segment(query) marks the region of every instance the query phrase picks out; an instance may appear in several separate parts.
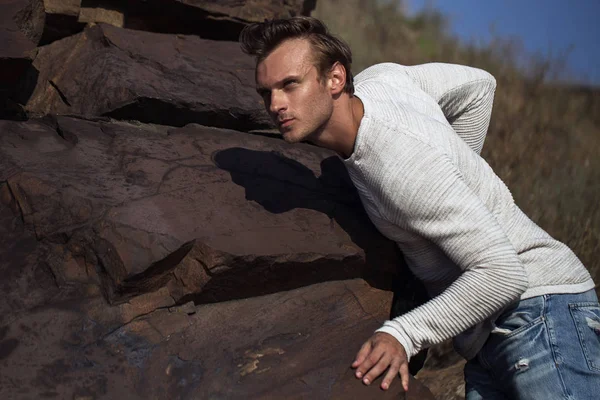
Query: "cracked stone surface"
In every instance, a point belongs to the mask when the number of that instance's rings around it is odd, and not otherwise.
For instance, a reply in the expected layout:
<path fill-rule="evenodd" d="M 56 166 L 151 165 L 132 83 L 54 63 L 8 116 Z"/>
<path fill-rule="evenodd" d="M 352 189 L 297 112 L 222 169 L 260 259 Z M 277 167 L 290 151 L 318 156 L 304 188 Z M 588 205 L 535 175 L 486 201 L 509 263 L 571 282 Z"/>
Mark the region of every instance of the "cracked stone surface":
<path fill-rule="evenodd" d="M 235 399 L 262 398 L 285 399 L 317 398 L 401 398 L 423 400 L 432 398 L 430 392 L 416 380 L 411 380 L 409 393 L 405 397 L 397 379 L 388 392 L 380 391 L 377 380 L 371 387 L 364 386 L 355 378 L 349 366 L 362 341 L 386 318 L 385 311 L 390 306 L 391 293 L 373 288 L 361 279 L 327 282 L 289 291 L 249 299 L 199 306 L 164 307 L 136 318 L 108 332 L 94 314 L 94 293 L 77 303 L 66 298 L 51 300 L 43 306 L 21 315 L 0 329 L 0 397 L 9 399 L 23 399 L 47 397 L 66 398 L 191 399 L 196 398 Z M 105 314 L 110 306 L 95 304 Z"/>
<path fill-rule="evenodd" d="M 64 266 L 73 261 L 97 272 L 105 297 L 114 305 L 139 295 L 167 287 L 175 301 L 188 300 L 205 303 L 266 294 L 328 280 L 364 277 L 378 287 L 389 288 L 403 261 L 394 244 L 380 235 L 368 220 L 340 160 L 329 151 L 308 145 L 293 146 L 277 139 L 196 125 L 179 128 L 103 120 L 91 121 L 68 117 L 48 118 L 24 122 L 0 121 L 0 179 L 4 202 L 43 245 L 53 249 L 46 263 L 50 272 L 59 277 L 65 275 Z"/>
<path fill-rule="evenodd" d="M 105 120 L 88 120 L 58 116 L 24 122 L 0 121 L 0 258 L 1 291 L 0 314 L 0 398 L 38 397 L 163 398 L 167 390 L 177 398 L 299 398 L 308 396 L 344 398 L 355 392 L 366 398 L 383 396 L 377 387 L 367 388 L 354 379 L 348 364 L 362 342 L 389 316 L 393 281 L 400 279 L 409 289 L 410 275 L 402 276 L 402 262 L 394 244 L 381 236 L 369 222 L 338 158 L 326 150 L 307 145 L 290 145 L 278 139 L 195 125 L 180 128 Z M 400 292 L 408 308 L 415 306 L 415 290 Z M 416 380 L 413 393 L 427 393 Z"/>
<path fill-rule="evenodd" d="M 81 33 L 40 48 L 33 65 L 39 72 L 35 89 L 24 108 L 32 115 L 61 114 L 92 116 L 108 116 L 119 119 L 132 120 L 175 126 L 183 126 L 192 122 L 206 125 L 243 130 L 272 128 L 272 123 L 264 110 L 264 106 L 254 87 L 254 60 L 242 53 L 237 43 L 206 40 L 193 36 L 158 34 L 124 29 L 100 23 L 86 29 Z"/>
<path fill-rule="evenodd" d="M 16 204 L 0 207 L 0 230 L 6 240 L 0 241 L 0 266 L 2 299 L 0 313 L 0 398 L 25 399 L 45 397 L 110 399 L 119 398 L 181 399 L 210 398 L 397 398 L 402 392 L 396 383 L 387 394 L 375 387 L 365 387 L 353 377 L 349 364 L 363 340 L 386 319 L 391 303 L 392 292 L 374 288 L 362 279 L 326 282 L 264 296 L 197 306 L 192 302 L 175 303 L 167 288 L 137 296 L 120 305 L 109 305 L 103 296 L 97 271 L 75 257 L 67 260 L 56 275 L 49 266 L 60 246 L 38 240 L 14 211 Z M 431 393 L 414 379 L 406 399 L 429 399 Z M 4 205 L 7 199 L 7 184 L 0 191 Z"/>

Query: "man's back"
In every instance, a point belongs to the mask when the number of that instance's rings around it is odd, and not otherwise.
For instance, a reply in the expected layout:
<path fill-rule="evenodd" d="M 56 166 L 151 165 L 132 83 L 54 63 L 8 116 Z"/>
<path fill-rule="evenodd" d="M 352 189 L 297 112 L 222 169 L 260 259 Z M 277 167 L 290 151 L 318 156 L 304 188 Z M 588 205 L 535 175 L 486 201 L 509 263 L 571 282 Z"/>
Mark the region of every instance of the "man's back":
<path fill-rule="evenodd" d="M 515 204 L 508 189 L 479 155 L 489 120 L 494 84 L 483 71 L 465 67 L 442 64 L 408 67 L 388 63 L 373 66 L 355 77 L 356 96 L 363 102 L 365 112 L 356 140 L 354 152 L 345 162 L 370 216 L 381 232 L 398 243 L 414 273 L 423 280 L 432 297 L 439 295 L 441 299 L 412 312 L 382 328 L 402 342 L 413 341 L 407 345 L 411 352 L 428 345 L 440 331 L 449 330 L 455 335 L 482 320 L 487 308 L 494 309 L 508 297 L 527 298 L 547 293 L 580 292 L 594 287 L 589 274 L 568 247 L 552 238 L 524 215 Z M 483 329 L 480 324 L 461 336 L 457 348 L 467 359 L 478 351 L 492 326 Z M 434 329 L 408 328 L 422 323 L 429 312 L 437 313 L 448 321 L 448 326 Z M 420 334 L 401 338 L 409 330 Z M 458 280 L 449 293 L 441 293 Z M 455 76 L 455 82 L 448 81 L 448 76 Z M 455 310 L 470 310 L 461 315 Z"/>

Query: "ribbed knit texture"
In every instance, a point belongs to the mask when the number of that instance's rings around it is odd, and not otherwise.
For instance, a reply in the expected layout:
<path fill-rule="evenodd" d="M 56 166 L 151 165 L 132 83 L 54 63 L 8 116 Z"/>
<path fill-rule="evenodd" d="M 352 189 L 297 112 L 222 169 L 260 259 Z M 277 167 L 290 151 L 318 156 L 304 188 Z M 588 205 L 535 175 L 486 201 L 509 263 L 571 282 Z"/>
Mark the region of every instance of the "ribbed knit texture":
<path fill-rule="evenodd" d="M 410 67 L 386 63 L 368 68 L 355 77 L 356 96 L 363 101 L 365 112 L 359 128 L 353 154 L 344 162 L 372 221 L 385 236 L 397 242 L 414 274 L 424 282 L 432 300 L 410 312 L 384 324 L 380 331 L 392 334 L 405 348 L 409 357 L 426 347 L 454 337 L 456 350 L 468 359 L 475 356 L 493 328 L 493 320 L 506 306 L 520 299 L 551 293 L 579 293 L 595 287 L 589 273 L 569 248 L 551 237 L 534 223 L 515 205 L 509 190 L 480 156 L 491 114 L 496 80 L 487 72 L 469 67 L 437 63 Z"/>

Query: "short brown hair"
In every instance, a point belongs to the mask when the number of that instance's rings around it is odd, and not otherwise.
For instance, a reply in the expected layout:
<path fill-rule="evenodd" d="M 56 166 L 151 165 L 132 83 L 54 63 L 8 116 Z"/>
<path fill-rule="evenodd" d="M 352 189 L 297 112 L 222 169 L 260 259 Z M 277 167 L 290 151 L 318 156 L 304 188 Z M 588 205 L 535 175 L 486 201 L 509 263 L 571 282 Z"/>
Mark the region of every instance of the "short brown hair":
<path fill-rule="evenodd" d="M 324 77 L 336 61 L 340 62 L 346 70 L 346 81 L 343 91 L 352 95 L 354 91 L 353 78 L 351 71 L 352 56 L 350 48 L 345 42 L 331 34 L 323 22 L 313 17 L 298 16 L 287 19 L 264 20 L 265 22 L 247 25 L 241 32 L 240 37 L 241 48 L 245 53 L 256 57 L 258 62 L 262 61 L 282 42 L 289 39 L 308 39 L 315 51 L 316 65 L 320 77 Z"/>

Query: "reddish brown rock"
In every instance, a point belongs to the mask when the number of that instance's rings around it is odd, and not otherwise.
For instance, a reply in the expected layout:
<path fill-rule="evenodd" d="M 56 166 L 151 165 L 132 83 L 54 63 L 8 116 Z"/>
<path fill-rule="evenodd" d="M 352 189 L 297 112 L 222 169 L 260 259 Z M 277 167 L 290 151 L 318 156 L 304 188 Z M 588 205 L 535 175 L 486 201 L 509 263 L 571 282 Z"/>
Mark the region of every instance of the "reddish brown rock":
<path fill-rule="evenodd" d="M 372 287 L 361 279 L 323 283 L 267 296 L 216 304 L 195 306 L 183 301 L 177 306 L 167 287 L 138 296 L 116 306 L 109 306 L 101 292 L 97 271 L 80 256 L 64 256 L 65 246 L 38 239 L 26 228 L 6 182 L 0 188 L 0 235 L 0 263 L 2 300 L 0 307 L 0 398 L 23 399 L 51 396 L 62 398 L 163 398 L 168 391 L 170 398 L 202 398 L 220 393 L 228 398 L 349 398 L 357 395 L 361 398 L 396 398 L 401 391 L 397 382 L 387 394 L 374 386 L 367 388 L 354 378 L 349 365 L 361 343 L 387 318 L 392 294 Z M 431 394 L 414 379 L 408 398 L 428 399 Z"/>
<path fill-rule="evenodd" d="M 96 25 L 79 34 L 41 48 L 33 64 L 39 72 L 37 87 L 26 105 L 27 111 L 32 114 L 65 114 L 91 116 L 105 116 L 178 126 L 193 122 L 213 126 L 248 130 L 270 127 L 271 123 L 255 90 L 253 61 L 241 52 L 238 44 L 204 40 L 191 36 L 166 35 L 128 30 L 106 25 Z"/>
<path fill-rule="evenodd" d="M 399 395 L 400 386 L 385 394 L 376 387 L 365 387 L 353 377 L 349 364 L 361 343 L 388 317 L 392 293 L 375 287 L 388 288 L 401 262 L 393 244 L 381 237 L 368 222 L 339 160 L 326 150 L 306 145 L 293 146 L 272 138 L 192 125 L 182 128 L 50 117 L 26 122 L 0 121 L 0 275 L 4 277 L 0 284 L 0 398 L 165 398 L 193 398 L 222 393 L 229 398 L 293 398 L 297 396 L 343 398 L 357 393 L 363 398 Z M 425 398 L 427 392 L 415 380 L 412 394 Z"/>
<path fill-rule="evenodd" d="M 304 144 L 294 146 L 276 139 L 195 125 L 180 128 L 101 121 L 94 122 L 71 118 L 61 117 L 20 123 L 0 121 L 0 182 L 5 181 L 7 202 L 19 213 L 26 228 L 33 232 L 39 241 L 60 245 L 63 251 L 55 251 L 49 266 L 57 278 L 65 274 L 61 270 L 71 259 L 78 260 L 84 270 L 97 270 L 107 299 L 114 303 L 123 302 L 132 297 L 166 287 L 177 302 L 187 296 L 199 302 L 211 302 L 265 294 L 327 280 L 367 277 L 377 286 L 390 288 L 393 276 L 402 273 L 404 264 L 394 244 L 381 236 L 369 221 L 339 159 L 327 150 Z"/>
<path fill-rule="evenodd" d="M 231 0 L 221 1 L 199 0 L 130 0 L 126 1 L 114 0 L 8 0 L 10 7 L 16 11 L 13 15 L 21 31 L 35 44 L 44 45 L 80 32 L 87 23 L 107 23 L 115 26 L 148 31 L 166 33 L 191 34 L 210 39 L 236 41 L 242 28 L 249 22 L 260 22 L 265 19 L 284 18 L 299 15 L 308 15 L 315 8 L 316 0 L 295 0 L 283 2 L 275 0 L 251 0 L 243 1 Z M 0 9 L 7 9 L 3 3 Z"/>
<path fill-rule="evenodd" d="M 227 18 L 240 21 L 249 22 L 261 22 L 266 19 L 281 18 L 287 18 L 299 15 L 309 15 L 316 5 L 316 0 L 289 0 L 284 2 L 276 0 L 250 0 L 241 2 L 238 0 L 224 0 L 219 1 L 209 0 L 179 0 L 181 3 L 198 8 L 210 13 L 216 18 Z"/>
<path fill-rule="evenodd" d="M 114 7 L 114 9 L 105 7 L 102 1 L 94 2 L 84 1 L 79 12 L 78 21 L 82 23 L 106 23 L 118 27 L 125 27 L 125 13 L 118 7 Z M 126 5 L 131 2 L 119 2 L 116 4 Z"/>
<path fill-rule="evenodd" d="M 359 383 L 348 366 L 361 343 L 390 315 L 392 283 L 396 280 L 394 313 L 405 311 L 422 301 L 395 245 L 381 236 L 369 222 L 340 161 L 331 152 L 308 145 L 289 145 L 266 134 L 259 136 L 192 124 L 197 123 L 248 131 L 270 127 L 259 97 L 254 93 L 253 61 L 241 53 L 237 43 L 213 42 L 193 36 L 155 34 L 94 24 L 98 21 L 138 29 L 234 40 L 246 22 L 309 13 L 315 1 L 158 1 L 14 0 L 0 5 L 14 24 L 0 32 L 5 45 L 0 60 L 9 89 L 2 89 L 11 102 L 24 104 L 30 115 L 51 115 L 21 123 L 0 121 L 0 277 L 0 398 L 201 398 L 219 396 L 230 398 L 397 398 L 401 392 L 398 381 L 388 393 Z M 429 398 L 429 392 L 413 380 L 408 398 Z M 106 117 L 162 124 L 115 122 Z M 33 43 L 49 44 L 32 53 Z M 88 120 L 55 115 L 81 115 Z"/>
<path fill-rule="evenodd" d="M 145 387 L 144 393 L 151 395 L 169 385 L 165 382 L 181 380 L 186 373 L 189 384 L 181 388 L 177 395 L 194 393 L 198 398 L 330 398 L 334 399 L 357 398 L 397 398 L 403 392 L 397 380 L 386 393 L 378 388 L 379 380 L 368 388 L 355 378 L 349 365 L 361 345 L 386 318 L 391 301 L 390 294 L 373 288 L 361 280 L 325 283 L 263 297 L 199 307 L 192 316 L 180 313 L 170 319 L 164 317 L 170 313 L 164 310 L 145 318 L 140 318 L 105 339 L 119 348 L 127 346 L 128 337 L 132 335 L 143 338 L 158 347 L 152 356 L 164 359 L 163 363 L 148 363 L 148 376 L 162 377 Z M 406 398 L 428 399 L 431 395 L 414 379 L 411 391 Z M 214 337 L 222 338 L 215 344 Z M 190 379 L 193 370 L 196 379 Z"/>
<path fill-rule="evenodd" d="M 18 11 L 13 18 L 23 33 L 33 42 L 37 45 L 44 45 L 71 35 L 81 31 L 85 25 L 78 21 L 80 8 L 81 0 L 13 0 L 12 3 L 18 6 Z"/>
<path fill-rule="evenodd" d="M 268 398 L 329 398 L 336 399 L 357 398 L 372 399 L 403 398 L 425 400 L 434 397 L 416 380 L 411 380 L 409 393 L 404 397 L 398 379 L 386 393 L 378 388 L 379 380 L 368 388 L 355 378 L 349 365 L 361 344 L 384 320 L 391 301 L 391 293 L 372 288 L 364 280 L 330 282 L 256 298 L 202 306 L 167 307 L 137 318 L 113 331 L 102 330 L 102 322 L 91 313 L 92 297 L 77 302 L 73 299 L 50 300 L 41 308 L 32 310 L 0 328 L 0 397 L 14 400 L 46 397 L 69 398 L 187 399 L 194 398 L 261 399 Z M 108 314 L 108 305 L 102 312 Z"/>
<path fill-rule="evenodd" d="M 125 2 L 114 0 L 83 0 L 80 16 L 80 21 L 106 22 L 127 28 L 155 32 L 185 34 L 191 34 L 210 39 L 236 41 L 243 27 L 250 22 L 261 22 L 267 19 L 292 17 L 298 15 L 309 15 L 316 5 L 316 0 L 289 0 L 284 2 L 276 0 L 249 0 L 245 1 L 231 0 L 220 1 L 208 0 L 136 0 Z"/>
<path fill-rule="evenodd" d="M 35 44 L 22 32 L 18 28 L 14 20 L 14 18 L 20 9 L 20 1 L 18 0 L 0 2 L 0 41 L 2 45 L 0 49 L 0 62 L 4 62 L 11 59 L 20 59 L 27 55 L 35 48 Z M 7 76 L 3 73 L 0 77 L 2 83 L 15 78 L 15 76 Z"/>
<path fill-rule="evenodd" d="M 45 303 L 59 292 L 59 288 L 50 268 L 44 261 L 50 252 L 50 246 L 40 243 L 32 232 L 26 229 L 19 213 L 18 206 L 13 200 L 7 183 L 1 183 L 0 188 L 0 277 L 0 326 L 0 330 L 22 312 Z"/>
<path fill-rule="evenodd" d="M 27 99 L 31 93 L 32 87 L 25 87 L 21 86 L 21 80 L 26 73 L 30 70 L 32 61 L 34 54 L 35 45 L 24 33 L 20 31 L 13 19 L 20 9 L 21 5 L 19 0 L 0 2 L 0 118 L 12 118 L 21 111 L 16 98 L 21 97 Z M 32 81 L 36 78 L 32 76 Z"/>

